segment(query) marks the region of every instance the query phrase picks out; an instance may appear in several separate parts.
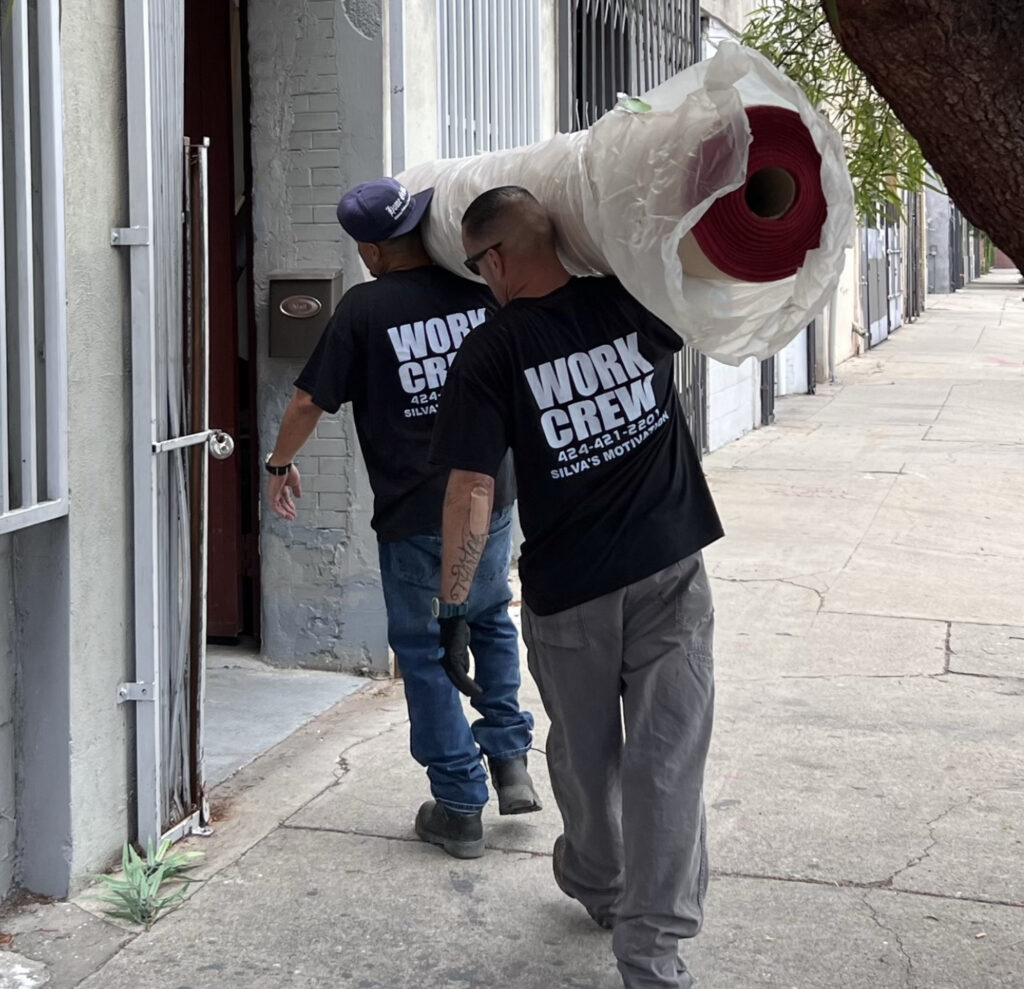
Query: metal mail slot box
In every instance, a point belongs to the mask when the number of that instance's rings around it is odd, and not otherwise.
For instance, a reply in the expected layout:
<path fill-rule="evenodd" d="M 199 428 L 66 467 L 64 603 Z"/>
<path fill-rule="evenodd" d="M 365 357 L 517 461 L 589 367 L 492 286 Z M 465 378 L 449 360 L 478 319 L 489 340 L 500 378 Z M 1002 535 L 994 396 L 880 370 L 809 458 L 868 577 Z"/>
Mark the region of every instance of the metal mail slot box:
<path fill-rule="evenodd" d="M 270 308 L 269 357 L 306 359 L 312 352 L 341 297 L 342 291 L 342 271 L 313 269 L 299 272 L 274 272 L 269 277 L 269 304 Z"/>

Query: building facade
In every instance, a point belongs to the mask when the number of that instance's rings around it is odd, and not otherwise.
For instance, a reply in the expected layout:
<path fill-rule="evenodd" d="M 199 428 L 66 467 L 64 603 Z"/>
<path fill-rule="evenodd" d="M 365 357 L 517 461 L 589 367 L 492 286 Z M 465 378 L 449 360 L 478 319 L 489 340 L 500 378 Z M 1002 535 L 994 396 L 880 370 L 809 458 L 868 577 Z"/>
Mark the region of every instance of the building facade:
<path fill-rule="evenodd" d="M 347 186 L 431 159 L 522 145 L 593 121 L 624 92 L 643 92 L 739 32 L 757 0 L 628 0 L 110 0 L 13 0 L 0 47 L 3 291 L 0 300 L 0 896 L 13 887 L 63 897 L 84 874 L 110 865 L 125 839 L 185 831 L 203 821 L 204 650 L 207 639 L 256 650 L 268 664 L 390 675 L 368 482 L 348 411 L 324 417 L 299 461 L 305 485 L 297 522 L 286 524 L 261 507 L 262 464 L 310 342 L 300 324 L 281 324 L 280 286 L 329 293 L 363 279 L 357 253 L 336 222 L 335 205 Z M 869 342 L 882 279 L 886 334 L 902 319 L 918 275 L 906 276 L 908 231 L 894 223 L 852 235 L 847 272 L 828 310 L 774 360 L 730 368 L 688 351 L 678 362 L 678 385 L 696 440 L 709 451 L 770 420 L 776 397 L 809 390 Z M 960 229 L 960 271 L 972 276 L 970 234 Z M 933 283 L 953 285 L 958 275 L 935 264 Z"/>

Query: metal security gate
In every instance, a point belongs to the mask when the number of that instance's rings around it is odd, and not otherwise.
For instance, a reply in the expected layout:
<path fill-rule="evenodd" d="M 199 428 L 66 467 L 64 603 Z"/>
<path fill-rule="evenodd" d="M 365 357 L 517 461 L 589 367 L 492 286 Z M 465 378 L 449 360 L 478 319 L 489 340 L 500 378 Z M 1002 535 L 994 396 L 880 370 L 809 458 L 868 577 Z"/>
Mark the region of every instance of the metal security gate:
<path fill-rule="evenodd" d="M 903 284 L 904 280 L 903 265 L 902 231 L 897 212 L 894 208 L 886 211 L 884 230 L 885 234 L 887 285 L 886 307 L 888 323 L 888 330 L 890 334 L 903 325 L 903 305 L 904 301 Z"/>
<path fill-rule="evenodd" d="M 904 194 L 904 207 L 906 222 L 906 249 L 904 253 L 905 286 L 904 315 L 909 320 L 915 319 L 922 313 L 924 306 L 922 287 L 924 277 L 921 211 L 923 193 L 908 193 Z"/>
<path fill-rule="evenodd" d="M 137 818 L 139 843 L 185 834 L 205 824 L 202 765 L 202 715 L 205 657 L 207 446 L 214 455 L 230 455 L 231 440 L 208 427 L 208 292 L 206 147 L 194 147 L 183 139 L 184 49 L 183 10 L 180 0 L 125 0 L 129 184 L 129 225 L 112 231 L 112 244 L 130 250 L 133 413 L 133 480 L 135 615 L 135 680 L 119 685 L 118 701 L 136 703 Z"/>
<path fill-rule="evenodd" d="M 700 4 L 694 0 L 560 0 L 559 11 L 560 127 L 564 132 L 586 128 L 616 104 L 620 91 L 638 96 L 701 58 Z M 676 357 L 676 381 L 684 411 L 697 449 L 706 452 L 708 445 L 708 422 L 706 393 L 707 371 L 706 357 L 688 346 Z"/>
<path fill-rule="evenodd" d="M 964 239 L 964 226 L 963 215 L 955 205 L 951 203 L 949 233 L 950 281 L 950 291 L 955 292 L 964 286 L 966 282 Z"/>

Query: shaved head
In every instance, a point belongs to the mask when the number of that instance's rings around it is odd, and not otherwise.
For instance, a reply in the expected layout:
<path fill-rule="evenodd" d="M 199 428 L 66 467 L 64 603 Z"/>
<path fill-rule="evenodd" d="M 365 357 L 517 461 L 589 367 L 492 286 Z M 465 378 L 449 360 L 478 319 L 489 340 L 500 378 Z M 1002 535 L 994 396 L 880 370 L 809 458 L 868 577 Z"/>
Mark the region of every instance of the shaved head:
<path fill-rule="evenodd" d="M 516 296 L 545 294 L 569 279 L 556 251 L 557 235 L 553 222 L 545 209 L 529 191 L 519 186 L 502 186 L 487 191 L 476 198 L 465 211 L 462 221 L 462 239 L 470 261 L 474 261 L 501 305 Z"/>
<path fill-rule="evenodd" d="M 503 186 L 485 192 L 473 201 L 462 218 L 463 236 L 474 242 L 500 240 L 509 254 L 525 252 L 547 249 L 553 251 L 556 241 L 554 225 L 544 208 L 527 189 L 517 186 Z"/>

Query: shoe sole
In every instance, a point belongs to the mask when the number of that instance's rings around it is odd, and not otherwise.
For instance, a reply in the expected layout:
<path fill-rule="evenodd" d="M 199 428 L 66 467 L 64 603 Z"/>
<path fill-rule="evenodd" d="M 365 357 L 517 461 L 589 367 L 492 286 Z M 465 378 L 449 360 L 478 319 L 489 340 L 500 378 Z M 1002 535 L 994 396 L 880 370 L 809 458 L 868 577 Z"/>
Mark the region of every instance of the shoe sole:
<path fill-rule="evenodd" d="M 519 785 L 503 788 L 498 791 L 499 815 L 517 815 L 540 811 L 542 806 L 531 786 L 524 785 Z"/>
<path fill-rule="evenodd" d="M 420 828 L 418 821 L 415 829 L 418 837 L 425 842 L 442 848 L 446 853 L 455 858 L 462 859 L 474 859 L 482 857 L 485 852 L 485 842 L 482 838 L 475 841 L 457 841 Z"/>

